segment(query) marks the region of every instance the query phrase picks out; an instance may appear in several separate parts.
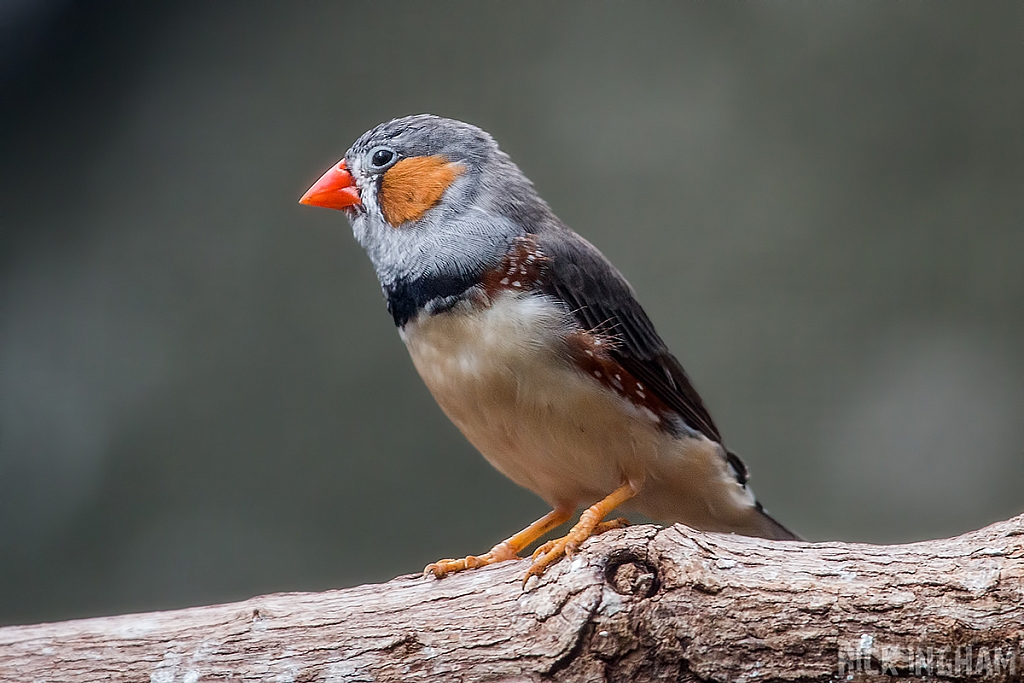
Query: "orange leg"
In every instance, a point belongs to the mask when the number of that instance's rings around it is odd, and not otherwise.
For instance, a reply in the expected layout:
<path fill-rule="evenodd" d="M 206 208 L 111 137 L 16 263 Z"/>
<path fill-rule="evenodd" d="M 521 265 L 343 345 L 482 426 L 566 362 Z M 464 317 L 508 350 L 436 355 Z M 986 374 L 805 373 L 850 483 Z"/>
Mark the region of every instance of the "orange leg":
<path fill-rule="evenodd" d="M 596 526 L 590 536 L 596 536 L 612 530 L 623 528 L 629 526 L 629 521 L 625 518 L 618 518 L 613 520 L 603 521 Z M 543 544 L 536 549 L 533 554 L 534 559 L 540 555 L 549 552 L 562 539 L 554 539 Z"/>
<path fill-rule="evenodd" d="M 567 509 L 557 509 L 550 512 L 523 530 L 493 547 L 490 551 L 480 556 L 468 556 L 462 559 L 445 559 L 429 565 L 424 569 L 424 574 L 433 573 L 436 578 L 442 578 L 448 574 L 516 558 L 521 551 L 542 536 L 567 521 L 572 515 L 572 511 Z"/>
<path fill-rule="evenodd" d="M 637 491 L 631 483 L 626 483 L 600 501 L 583 512 L 579 520 L 566 536 L 549 542 L 538 548 L 533 557 L 533 563 L 524 577 L 524 583 L 532 576 L 540 576 L 547 567 L 565 555 L 572 555 L 586 539 L 596 534 L 625 525 L 625 520 L 619 519 L 602 523 L 603 518 L 616 508 L 636 495 Z"/>
<path fill-rule="evenodd" d="M 616 518 L 616 519 L 604 521 L 597 525 L 592 535 L 594 536 L 599 535 L 612 530 L 623 528 L 629 526 L 629 521 L 625 518 Z"/>

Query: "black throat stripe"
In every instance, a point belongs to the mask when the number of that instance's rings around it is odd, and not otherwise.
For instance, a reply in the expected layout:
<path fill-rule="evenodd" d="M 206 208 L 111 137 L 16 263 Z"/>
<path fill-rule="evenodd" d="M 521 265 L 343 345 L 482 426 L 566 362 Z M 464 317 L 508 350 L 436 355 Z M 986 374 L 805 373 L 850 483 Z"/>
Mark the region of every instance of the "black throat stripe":
<path fill-rule="evenodd" d="M 455 305 L 470 288 L 479 284 L 479 276 L 475 274 L 463 273 L 461 274 L 448 274 L 428 275 L 413 279 L 403 279 L 383 287 L 388 309 L 398 327 L 402 327 L 413 318 L 430 302 L 437 300 L 441 305 L 431 311 L 438 312 Z"/>

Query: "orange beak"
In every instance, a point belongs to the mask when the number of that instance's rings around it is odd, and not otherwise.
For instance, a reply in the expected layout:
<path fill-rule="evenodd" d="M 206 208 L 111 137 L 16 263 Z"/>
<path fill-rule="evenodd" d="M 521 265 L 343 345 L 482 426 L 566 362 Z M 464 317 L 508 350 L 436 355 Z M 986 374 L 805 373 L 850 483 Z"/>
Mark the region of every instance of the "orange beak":
<path fill-rule="evenodd" d="M 341 209 L 361 203 L 359 192 L 353 177 L 347 168 L 344 158 L 338 164 L 331 168 L 315 183 L 309 188 L 298 202 L 302 204 L 334 209 Z"/>

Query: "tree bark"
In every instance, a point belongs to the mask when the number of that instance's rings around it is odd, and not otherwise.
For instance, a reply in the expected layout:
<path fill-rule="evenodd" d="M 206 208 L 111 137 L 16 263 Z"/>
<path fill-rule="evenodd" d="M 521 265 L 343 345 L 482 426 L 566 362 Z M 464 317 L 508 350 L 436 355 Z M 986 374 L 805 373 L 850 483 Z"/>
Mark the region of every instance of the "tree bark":
<path fill-rule="evenodd" d="M 410 575 L 381 584 L 315 594 L 276 594 L 227 605 L 0 629 L 0 680 L 21 682 L 146 681 L 165 683 L 212 681 L 273 681 L 285 683 L 388 681 L 791 681 L 886 680 L 910 677 L 1019 682 L 1024 668 L 1024 515 L 956 538 L 904 545 L 778 542 L 693 531 L 685 527 L 641 526 L 610 532 L 587 543 L 575 557 L 559 562 L 525 592 L 520 584 L 526 562 L 507 562 L 437 580 Z"/>

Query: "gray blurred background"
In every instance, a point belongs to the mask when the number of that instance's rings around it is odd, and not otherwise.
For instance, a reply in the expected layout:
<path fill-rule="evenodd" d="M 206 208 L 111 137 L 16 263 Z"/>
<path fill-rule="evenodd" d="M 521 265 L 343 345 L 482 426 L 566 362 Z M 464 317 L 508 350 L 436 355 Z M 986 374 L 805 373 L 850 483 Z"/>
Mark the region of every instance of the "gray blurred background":
<path fill-rule="evenodd" d="M 525 3 L 108 3 L 8 0 L 0 10 L 0 624 L 224 602 L 270 591 L 326 589 L 416 572 L 435 558 L 481 552 L 546 511 L 542 502 L 493 471 L 441 414 L 416 374 L 386 312 L 372 270 L 340 213 L 298 206 L 296 199 L 366 128 L 399 115 L 426 111 L 471 121 L 492 132 L 564 220 L 600 247 L 631 280 L 659 330 L 693 376 L 731 447 L 748 461 L 758 495 L 778 518 L 812 540 L 910 541 L 966 531 L 1024 511 L 1024 47 L 1020 3 L 555 4 Z"/>

